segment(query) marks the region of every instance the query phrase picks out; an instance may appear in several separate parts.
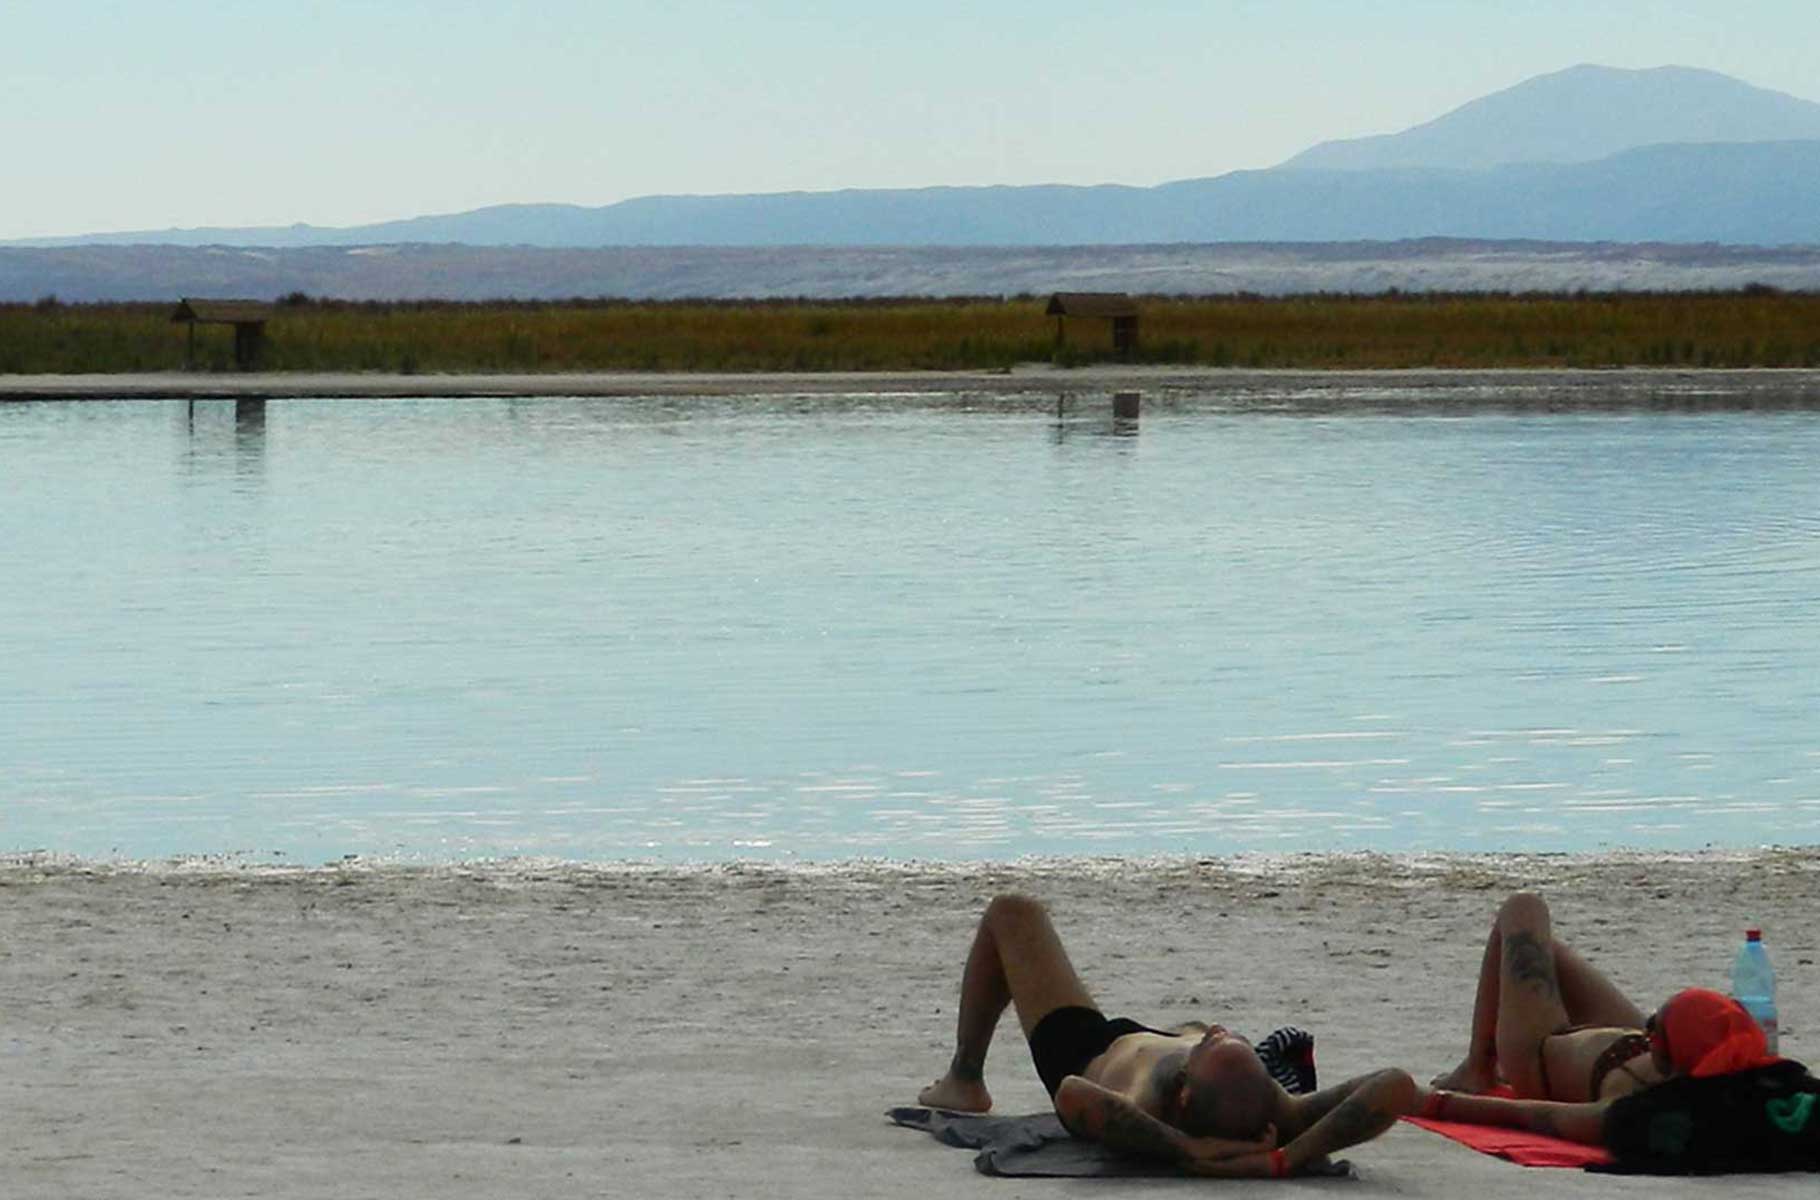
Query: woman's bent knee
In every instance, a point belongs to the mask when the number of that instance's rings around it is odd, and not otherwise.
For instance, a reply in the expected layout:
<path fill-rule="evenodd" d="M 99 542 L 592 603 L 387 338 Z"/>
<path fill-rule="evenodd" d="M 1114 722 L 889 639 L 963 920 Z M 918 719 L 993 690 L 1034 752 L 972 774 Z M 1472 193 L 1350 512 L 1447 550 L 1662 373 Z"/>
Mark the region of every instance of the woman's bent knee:
<path fill-rule="evenodd" d="M 1505 900 L 1499 911 L 1498 920 L 1499 925 L 1546 926 L 1550 920 L 1550 913 L 1547 903 L 1537 892 L 1517 892 Z"/>
<path fill-rule="evenodd" d="M 1016 893 L 999 894 L 990 902 L 986 911 L 986 920 L 996 923 L 1005 921 L 1025 923 L 1035 920 L 1047 920 L 1046 908 L 1041 902 L 1027 895 Z"/>

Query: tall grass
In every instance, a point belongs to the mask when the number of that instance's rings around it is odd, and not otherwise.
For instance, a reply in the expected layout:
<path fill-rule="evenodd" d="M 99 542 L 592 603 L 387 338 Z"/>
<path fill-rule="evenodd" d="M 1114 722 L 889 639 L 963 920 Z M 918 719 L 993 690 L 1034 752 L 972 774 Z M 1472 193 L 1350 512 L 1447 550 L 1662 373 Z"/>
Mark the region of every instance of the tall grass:
<path fill-rule="evenodd" d="M 275 311 L 262 366 L 275 371 L 467 372 L 647 371 L 778 371 L 999 369 L 1037 360 L 1073 365 L 1113 359 L 1106 323 L 1072 319 L 1061 347 L 1041 298 L 885 301 L 354 303 L 290 298 Z M 1749 290 L 1667 294 L 1489 294 L 1180 298 L 1144 299 L 1139 361 L 1205 366 L 1336 368 L 1568 366 L 1820 367 L 1820 294 Z M 185 368 L 187 329 L 169 321 L 170 306 L 159 304 L 64 304 L 0 305 L 0 373 L 165 371 Z M 232 370 L 232 331 L 208 325 L 197 329 L 197 370 Z"/>

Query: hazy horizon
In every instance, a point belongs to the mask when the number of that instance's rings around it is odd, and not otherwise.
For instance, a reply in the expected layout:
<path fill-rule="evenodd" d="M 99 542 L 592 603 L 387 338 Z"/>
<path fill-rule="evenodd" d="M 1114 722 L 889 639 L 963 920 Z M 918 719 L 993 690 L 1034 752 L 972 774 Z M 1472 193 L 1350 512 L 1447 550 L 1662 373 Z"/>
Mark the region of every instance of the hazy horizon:
<path fill-rule="evenodd" d="M 141 11 L 88 1 L 31 3 L 9 7 L 0 54 L 7 99 L 0 129 L 27 170 L 0 210 L 0 240 L 195 226 L 348 225 L 511 203 L 603 205 L 638 196 L 1039 183 L 1144 185 L 1275 165 L 1321 141 L 1400 131 L 1523 80 L 1585 62 L 1627 68 L 1681 65 L 1719 71 L 1760 87 L 1818 100 L 1808 51 L 1820 38 L 1820 8 L 1778 0 L 1732 6 L 1726 15 L 1624 0 L 1594 6 L 1549 0 L 1522 8 L 1412 0 L 1362 11 L 1339 0 L 1150 4 L 1139 15 L 1083 0 L 1011 1 L 981 11 L 949 0 L 888 12 L 841 13 L 801 0 L 776 0 L 761 14 L 732 3 L 619 4 L 611 12 L 568 0 L 520 13 L 420 0 L 332 1 L 309 9 L 235 9 L 189 0 Z"/>

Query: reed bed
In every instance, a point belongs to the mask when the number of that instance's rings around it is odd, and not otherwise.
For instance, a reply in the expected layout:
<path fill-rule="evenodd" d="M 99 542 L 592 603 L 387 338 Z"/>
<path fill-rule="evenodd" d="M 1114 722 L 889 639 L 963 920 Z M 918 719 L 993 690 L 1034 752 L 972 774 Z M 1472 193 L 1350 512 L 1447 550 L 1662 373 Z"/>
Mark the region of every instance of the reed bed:
<path fill-rule="evenodd" d="M 1114 359 L 1105 322 L 1072 319 L 1062 345 L 1040 297 L 823 301 L 627 301 L 353 303 L 292 296 L 281 302 L 269 327 L 263 370 L 419 372 L 986 370 L 1039 361 L 1078 365 Z M 1580 294 L 1414 294 L 1148 298 L 1142 301 L 1142 342 L 1135 361 L 1248 368 L 1549 367 L 1820 367 L 1820 295 L 1754 287 L 1735 292 Z M 160 304 L 66 304 L 50 300 L 0 306 L 0 374 L 173 371 L 186 369 L 187 329 L 168 320 L 172 306 Z M 196 370 L 233 370 L 231 330 L 206 325 L 197 331 Z"/>

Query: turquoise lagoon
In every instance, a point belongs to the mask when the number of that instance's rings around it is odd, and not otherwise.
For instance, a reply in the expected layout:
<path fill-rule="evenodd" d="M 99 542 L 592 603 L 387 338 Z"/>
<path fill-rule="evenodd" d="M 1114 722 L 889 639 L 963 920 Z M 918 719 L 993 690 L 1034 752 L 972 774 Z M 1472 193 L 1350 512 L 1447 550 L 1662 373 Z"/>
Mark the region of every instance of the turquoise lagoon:
<path fill-rule="evenodd" d="M 514 854 L 600 860 L 1004 859 L 1030 854 L 1225 854 L 1243 851 L 1692 849 L 1820 840 L 1820 413 L 1463 409 L 1275 412 L 1185 393 L 1122 425 L 1100 405 L 994 397 L 27 403 L 0 405 L 0 851 L 138 858 L 207 854 L 307 863 L 355 854 L 438 862 Z"/>

